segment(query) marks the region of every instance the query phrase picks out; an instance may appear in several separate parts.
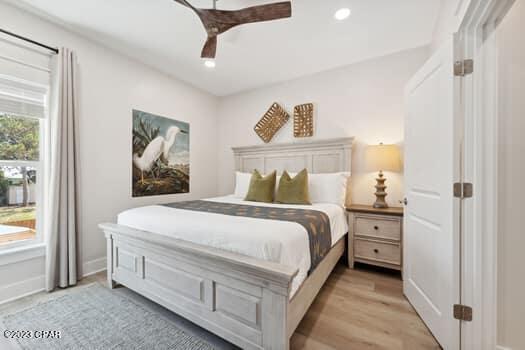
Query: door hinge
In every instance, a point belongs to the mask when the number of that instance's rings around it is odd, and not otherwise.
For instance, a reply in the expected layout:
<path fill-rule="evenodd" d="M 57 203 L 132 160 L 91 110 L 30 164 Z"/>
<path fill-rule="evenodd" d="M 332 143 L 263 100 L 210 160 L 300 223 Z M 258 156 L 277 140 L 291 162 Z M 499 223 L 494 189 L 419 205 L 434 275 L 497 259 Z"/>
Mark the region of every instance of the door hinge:
<path fill-rule="evenodd" d="M 466 75 L 472 74 L 474 70 L 474 61 L 471 59 L 465 59 L 467 60 L 457 61 L 454 64 L 454 75 L 462 77 Z"/>
<path fill-rule="evenodd" d="M 453 191 L 454 197 L 462 199 L 467 198 L 471 198 L 473 195 L 473 184 L 471 183 L 465 183 L 467 182 L 462 183 L 458 182 L 459 183 L 454 183 L 453 187 Z"/>
<path fill-rule="evenodd" d="M 472 309 L 471 307 L 459 304 L 455 304 L 453 307 L 453 314 L 454 318 L 463 321 L 472 321 Z"/>

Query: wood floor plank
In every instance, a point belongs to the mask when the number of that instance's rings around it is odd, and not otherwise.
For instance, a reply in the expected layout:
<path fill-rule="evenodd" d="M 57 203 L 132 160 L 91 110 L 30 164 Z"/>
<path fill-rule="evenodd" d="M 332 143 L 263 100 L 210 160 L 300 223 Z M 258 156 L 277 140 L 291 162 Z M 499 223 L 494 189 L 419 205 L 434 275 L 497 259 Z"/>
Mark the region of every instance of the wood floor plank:
<path fill-rule="evenodd" d="M 335 350 L 335 348 L 325 344 L 320 343 L 312 337 L 307 337 L 299 333 L 295 333 L 294 337 L 291 339 L 291 343 L 290 345 L 292 349 L 315 350 Z"/>
<path fill-rule="evenodd" d="M 291 350 L 318 349 L 373 349 L 397 349 L 401 350 L 410 349 L 440 349 L 439 345 L 404 296 L 402 289 L 402 282 L 399 275 L 386 274 L 374 270 L 360 269 L 350 270 L 341 264 L 336 267 L 297 329 L 291 340 Z"/>

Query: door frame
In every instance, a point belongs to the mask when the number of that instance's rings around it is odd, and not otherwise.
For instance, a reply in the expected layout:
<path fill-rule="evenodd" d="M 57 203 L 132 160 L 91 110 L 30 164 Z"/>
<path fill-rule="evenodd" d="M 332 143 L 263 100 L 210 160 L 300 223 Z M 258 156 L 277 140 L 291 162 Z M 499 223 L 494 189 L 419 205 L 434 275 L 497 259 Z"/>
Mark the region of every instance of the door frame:
<path fill-rule="evenodd" d="M 462 349 L 472 350 L 476 349 L 495 350 L 497 346 L 497 217 L 497 168 L 498 162 L 497 149 L 498 133 L 497 122 L 498 92 L 497 79 L 498 75 L 497 38 L 491 34 L 516 0 L 471 0 L 468 9 L 462 22 L 458 33 L 461 39 L 463 58 L 474 59 L 474 73 L 466 76 L 462 80 L 463 115 L 464 129 L 463 162 L 463 181 L 474 183 L 474 196 L 463 201 L 462 226 L 461 303 L 473 307 L 473 322 L 461 322 L 461 339 Z"/>

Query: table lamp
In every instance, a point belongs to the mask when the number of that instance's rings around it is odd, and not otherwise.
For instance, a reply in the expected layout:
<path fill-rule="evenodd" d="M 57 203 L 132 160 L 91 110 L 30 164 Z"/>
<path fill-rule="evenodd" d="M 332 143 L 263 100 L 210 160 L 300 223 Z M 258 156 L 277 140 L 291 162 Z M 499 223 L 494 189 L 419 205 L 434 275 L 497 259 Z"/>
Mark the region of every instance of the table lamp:
<path fill-rule="evenodd" d="M 385 145 L 382 143 L 378 145 L 371 145 L 367 146 L 365 155 L 366 167 L 368 171 L 379 171 L 378 177 L 376 179 L 377 183 L 375 186 L 376 190 L 375 194 L 377 199 L 373 205 L 374 208 L 388 208 L 385 198 L 387 195 L 386 190 L 387 186 L 385 184 L 386 179 L 383 174 L 383 171 L 390 171 L 399 172 L 401 169 L 401 160 L 399 147 L 396 145 Z"/>

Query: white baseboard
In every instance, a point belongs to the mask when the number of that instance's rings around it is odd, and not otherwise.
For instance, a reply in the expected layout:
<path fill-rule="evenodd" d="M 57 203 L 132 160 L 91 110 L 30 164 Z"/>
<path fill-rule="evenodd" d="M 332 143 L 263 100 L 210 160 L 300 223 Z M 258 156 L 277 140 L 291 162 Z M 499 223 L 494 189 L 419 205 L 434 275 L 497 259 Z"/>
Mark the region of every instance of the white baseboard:
<path fill-rule="evenodd" d="M 513 350 L 510 348 L 498 345 L 496 346 L 496 350 Z"/>
<path fill-rule="evenodd" d="M 83 274 L 82 277 L 86 277 L 97 273 L 106 270 L 106 264 L 107 260 L 105 256 L 101 258 L 95 259 L 84 263 L 82 269 Z"/>
<path fill-rule="evenodd" d="M 40 292 L 45 290 L 45 275 L 39 276 L 24 280 L 0 287 L 0 305 Z M 106 257 L 96 259 L 83 263 L 83 278 L 97 273 L 106 270 Z"/>
<path fill-rule="evenodd" d="M 37 293 L 45 290 L 45 279 L 44 275 L 39 276 L 17 282 L 4 286 L 0 287 L 0 305 L 6 303 L 13 301 L 17 299 Z"/>

